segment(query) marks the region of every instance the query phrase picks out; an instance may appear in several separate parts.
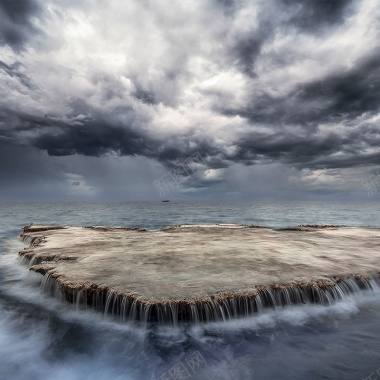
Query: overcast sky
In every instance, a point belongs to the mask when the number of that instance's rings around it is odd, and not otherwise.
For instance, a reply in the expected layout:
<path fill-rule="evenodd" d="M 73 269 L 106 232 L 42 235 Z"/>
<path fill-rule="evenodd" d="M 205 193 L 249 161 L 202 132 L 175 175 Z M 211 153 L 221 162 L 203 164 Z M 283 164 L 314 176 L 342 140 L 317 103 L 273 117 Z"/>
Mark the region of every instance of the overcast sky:
<path fill-rule="evenodd" d="M 370 199 L 380 199 L 380 52 L 380 8 L 378 0 L 177 0 L 80 0 L 0 0 L 0 199 Z"/>

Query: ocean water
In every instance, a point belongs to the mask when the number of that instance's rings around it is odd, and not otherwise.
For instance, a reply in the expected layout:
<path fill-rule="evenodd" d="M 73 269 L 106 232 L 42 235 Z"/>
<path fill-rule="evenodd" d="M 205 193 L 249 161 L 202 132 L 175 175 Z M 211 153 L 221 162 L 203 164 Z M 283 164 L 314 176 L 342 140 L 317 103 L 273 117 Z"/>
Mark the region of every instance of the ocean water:
<path fill-rule="evenodd" d="M 81 379 L 175 379 L 351 379 L 380 378 L 380 290 L 349 296 L 343 301 L 330 306 L 316 306 L 306 305 L 270 310 L 249 318 L 188 327 L 137 327 L 131 324 L 119 325 L 100 314 L 76 309 L 75 305 L 69 305 L 43 294 L 39 286 L 41 278 L 19 264 L 17 252 L 25 246 L 17 238 L 23 226 L 28 224 L 111 225 L 135 226 L 154 230 L 177 224 L 234 223 L 286 227 L 302 224 L 337 224 L 342 225 L 380 227 L 380 202 L 231 202 L 201 202 L 77 202 L 47 203 L 29 202 L 1 203 L 0 238 L 0 379 Z"/>

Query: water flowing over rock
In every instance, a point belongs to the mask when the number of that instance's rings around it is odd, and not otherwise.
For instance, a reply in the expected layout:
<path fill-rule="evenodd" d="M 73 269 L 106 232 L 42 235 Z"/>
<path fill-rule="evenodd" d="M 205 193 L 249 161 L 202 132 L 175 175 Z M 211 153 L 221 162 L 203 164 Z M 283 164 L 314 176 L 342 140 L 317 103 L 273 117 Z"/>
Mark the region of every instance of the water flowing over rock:
<path fill-rule="evenodd" d="M 378 291 L 380 260 L 380 229 L 312 225 L 278 230 L 256 226 L 225 225 L 173 226 L 159 231 L 147 231 L 143 229 L 123 227 L 100 227 L 30 226 L 24 227 L 21 239 L 31 245 L 19 252 L 23 263 L 27 263 L 32 271 L 43 274 L 42 287 L 48 293 L 61 296 L 67 301 L 113 315 L 122 322 L 137 321 L 148 323 L 176 324 L 180 322 L 194 323 L 230 319 L 254 314 L 266 308 L 280 307 L 305 303 L 330 304 L 362 290 Z"/>

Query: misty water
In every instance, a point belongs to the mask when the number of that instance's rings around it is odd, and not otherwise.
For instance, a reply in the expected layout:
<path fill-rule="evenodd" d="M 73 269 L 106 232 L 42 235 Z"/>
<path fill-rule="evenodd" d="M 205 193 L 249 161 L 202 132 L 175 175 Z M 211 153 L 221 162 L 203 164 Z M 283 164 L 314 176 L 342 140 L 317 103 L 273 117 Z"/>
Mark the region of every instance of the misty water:
<path fill-rule="evenodd" d="M 330 306 L 303 305 L 265 311 L 255 316 L 232 321 L 190 326 L 168 327 L 124 325 L 115 323 L 108 317 L 89 311 L 79 310 L 74 306 L 43 294 L 40 288 L 41 276 L 28 272 L 27 267 L 19 264 L 18 253 L 25 245 L 17 239 L 22 226 L 29 224 L 108 225 L 143 227 L 152 230 L 180 224 L 225 223 L 250 224 L 277 227 L 287 227 L 302 224 L 333 224 L 356 226 L 380 227 L 380 202 L 206 202 L 123 202 L 1 203 L 0 305 L 0 379 L 201 379 L 363 379 L 380 372 L 380 291 L 362 292 Z"/>

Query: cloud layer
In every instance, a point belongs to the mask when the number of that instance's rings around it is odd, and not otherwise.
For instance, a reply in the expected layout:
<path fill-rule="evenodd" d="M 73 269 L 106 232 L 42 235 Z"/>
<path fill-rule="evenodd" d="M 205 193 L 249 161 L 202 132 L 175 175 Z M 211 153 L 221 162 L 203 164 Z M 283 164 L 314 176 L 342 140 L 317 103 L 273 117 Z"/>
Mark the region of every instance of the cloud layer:
<path fill-rule="evenodd" d="M 150 173 L 149 182 L 182 163 L 193 154 L 199 153 L 207 163 L 177 189 L 181 194 L 197 193 L 203 196 L 218 192 L 237 195 L 236 181 L 246 188 L 246 178 L 264 178 L 267 171 L 286 173 L 286 179 L 272 183 L 273 194 L 314 193 L 359 191 L 361 182 L 371 175 L 380 163 L 379 105 L 380 101 L 380 13 L 376 0 L 311 0 L 306 2 L 299 0 L 264 1 L 222 0 L 173 2 L 158 0 L 101 2 L 96 0 L 72 1 L 4 1 L 0 3 L 0 144 L 4 146 L 2 163 L 10 166 L 22 156 L 34 155 L 33 162 L 43 161 L 41 175 L 49 182 L 66 183 L 69 196 L 74 191 L 91 194 L 113 192 L 99 182 L 85 163 L 90 161 L 107 172 L 117 173 L 116 156 L 128 164 L 135 176 L 135 164 Z M 343 172 L 350 178 L 355 174 L 357 185 L 344 188 L 342 181 Z M 10 178 L 0 177 L 5 189 L 13 189 Z M 115 186 L 133 186 L 127 180 L 122 185 L 115 179 Z M 148 186 L 146 177 L 137 187 Z M 26 178 L 19 172 L 19 186 Z M 258 195 L 266 191 L 256 185 Z"/>

